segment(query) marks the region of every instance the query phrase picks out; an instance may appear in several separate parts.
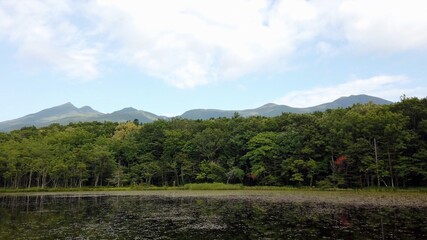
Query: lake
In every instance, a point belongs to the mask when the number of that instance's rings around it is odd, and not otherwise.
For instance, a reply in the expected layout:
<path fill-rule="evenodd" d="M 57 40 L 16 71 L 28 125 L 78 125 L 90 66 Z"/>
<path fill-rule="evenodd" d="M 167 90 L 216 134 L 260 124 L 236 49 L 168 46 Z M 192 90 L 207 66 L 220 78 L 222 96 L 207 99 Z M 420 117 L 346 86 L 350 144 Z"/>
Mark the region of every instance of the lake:
<path fill-rule="evenodd" d="M 427 208 L 424 194 L 420 197 L 385 195 L 364 196 L 358 194 L 349 196 L 332 193 L 265 192 L 231 191 L 160 191 L 144 192 L 133 191 L 127 192 L 63 193 L 0 195 L 0 239 L 309 239 L 427 239 Z M 413 203 L 415 198 L 420 204 Z"/>

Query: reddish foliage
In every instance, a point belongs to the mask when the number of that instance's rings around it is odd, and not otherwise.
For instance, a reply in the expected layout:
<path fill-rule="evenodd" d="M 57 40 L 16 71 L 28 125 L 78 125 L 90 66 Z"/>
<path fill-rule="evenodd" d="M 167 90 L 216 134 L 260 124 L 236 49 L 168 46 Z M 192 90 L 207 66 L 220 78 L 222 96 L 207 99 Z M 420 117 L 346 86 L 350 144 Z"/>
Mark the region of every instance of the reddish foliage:
<path fill-rule="evenodd" d="M 251 174 L 247 174 L 247 178 L 251 180 L 256 180 L 257 179 L 257 175 L 252 173 Z"/>
<path fill-rule="evenodd" d="M 347 159 L 346 156 L 342 155 L 338 157 L 335 161 L 335 165 L 340 166 L 342 166 Z"/>

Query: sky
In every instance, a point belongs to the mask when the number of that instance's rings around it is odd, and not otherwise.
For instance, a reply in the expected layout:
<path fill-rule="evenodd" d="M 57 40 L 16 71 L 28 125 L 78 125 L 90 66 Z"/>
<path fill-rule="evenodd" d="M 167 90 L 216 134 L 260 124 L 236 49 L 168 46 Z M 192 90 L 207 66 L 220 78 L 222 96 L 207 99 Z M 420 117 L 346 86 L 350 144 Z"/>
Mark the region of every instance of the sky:
<path fill-rule="evenodd" d="M 427 1 L 421 0 L 178 0 L 0 0 L 0 121 L 12 119 L 69 102 L 80 108 L 87 105 L 101 112 L 108 113 L 127 107 L 132 107 L 160 115 L 175 116 L 196 108 L 210 108 L 232 110 L 255 108 L 268 103 L 284 104 L 294 107 L 307 107 L 329 102 L 343 96 L 367 94 L 398 102 L 402 95 L 423 98 L 427 96 Z"/>

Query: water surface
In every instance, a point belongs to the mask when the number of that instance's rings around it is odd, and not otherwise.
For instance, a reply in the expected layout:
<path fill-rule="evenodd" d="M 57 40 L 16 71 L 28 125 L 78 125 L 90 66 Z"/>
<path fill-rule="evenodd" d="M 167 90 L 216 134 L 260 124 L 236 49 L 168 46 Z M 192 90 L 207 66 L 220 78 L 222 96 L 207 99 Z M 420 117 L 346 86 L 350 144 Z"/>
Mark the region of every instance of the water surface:
<path fill-rule="evenodd" d="M 125 195 L 97 194 L 91 195 L 79 194 L 53 195 L 34 195 L 0 196 L 0 239 L 309 239 L 427 239 L 427 210 L 425 206 L 418 207 L 390 205 L 335 204 L 330 202 L 308 201 L 272 201 L 267 197 L 250 195 L 241 197 L 237 194 L 226 196 L 210 196 L 196 195 L 192 196 L 152 194 L 135 194 Z"/>

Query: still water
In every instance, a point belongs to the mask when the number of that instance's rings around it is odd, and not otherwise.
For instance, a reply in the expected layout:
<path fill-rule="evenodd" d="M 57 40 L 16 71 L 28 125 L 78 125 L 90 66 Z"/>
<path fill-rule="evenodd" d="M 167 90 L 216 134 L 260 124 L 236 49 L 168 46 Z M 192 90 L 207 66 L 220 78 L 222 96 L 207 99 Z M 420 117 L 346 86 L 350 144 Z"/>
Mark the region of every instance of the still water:
<path fill-rule="evenodd" d="M 408 207 L 378 207 L 308 203 L 277 202 L 265 201 L 261 198 L 236 198 L 184 197 L 151 196 L 71 195 L 40 195 L 36 196 L 0 196 L 0 239 L 311 239 L 427 239 L 427 209 Z"/>

